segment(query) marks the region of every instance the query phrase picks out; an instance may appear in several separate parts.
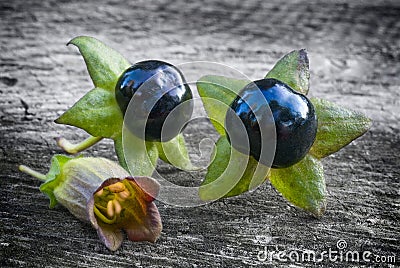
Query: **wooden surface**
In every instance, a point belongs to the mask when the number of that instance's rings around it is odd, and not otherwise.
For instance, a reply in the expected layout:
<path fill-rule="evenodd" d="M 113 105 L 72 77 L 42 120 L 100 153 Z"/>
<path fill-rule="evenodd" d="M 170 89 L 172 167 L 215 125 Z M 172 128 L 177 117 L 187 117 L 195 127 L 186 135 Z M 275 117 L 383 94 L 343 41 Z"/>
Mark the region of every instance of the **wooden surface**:
<path fill-rule="evenodd" d="M 88 1 L 4 1 L 0 2 L 0 211 L 0 266 L 101 267 L 121 266 L 154 267 L 227 267 L 267 265 L 256 258 L 263 247 L 256 237 L 273 237 L 268 245 L 276 245 L 281 250 L 314 250 L 319 252 L 335 248 L 338 240 L 346 240 L 348 250 L 363 252 L 367 250 L 378 256 L 400 256 L 399 230 L 400 124 L 400 3 L 396 1 L 355 1 L 349 4 L 344 1 L 270 1 L 211 1 L 207 3 L 163 0 L 156 3 L 112 0 Z M 282 55 L 294 49 L 305 48 L 309 51 L 311 74 L 311 95 L 324 98 L 365 113 L 373 119 L 373 126 L 367 134 L 336 154 L 323 160 L 328 190 L 328 205 L 326 214 L 320 219 L 313 218 L 290 205 L 267 183 L 251 193 L 196 208 L 178 208 L 157 202 L 165 228 L 156 244 L 125 242 L 116 253 L 109 252 L 100 242 L 94 229 L 71 216 L 65 208 L 48 209 L 48 200 L 38 189 L 40 182 L 17 171 L 18 164 L 25 164 L 46 173 L 51 155 L 62 152 L 53 139 L 61 135 L 77 142 L 87 136 L 83 131 L 55 124 L 53 120 L 87 92 L 92 86 L 83 61 L 75 48 L 64 46 L 70 39 L 79 35 L 94 36 L 122 53 L 132 62 L 147 59 L 161 59 L 175 64 L 198 60 L 216 61 L 236 68 L 253 79 L 261 78 Z M 315 266 L 326 267 L 371 266 L 388 268 L 388 264 L 325 261 L 317 264 L 306 262 L 281 262 L 275 259 L 272 266 L 293 267 Z M 88 151 L 87 155 L 102 156 L 115 159 L 111 142 L 103 141 Z M 201 124 L 192 127 L 191 145 L 195 145 L 209 134 Z M 187 174 L 162 166 L 163 171 L 178 180 L 187 181 Z M 190 179 L 199 182 L 204 174 L 190 174 Z"/>

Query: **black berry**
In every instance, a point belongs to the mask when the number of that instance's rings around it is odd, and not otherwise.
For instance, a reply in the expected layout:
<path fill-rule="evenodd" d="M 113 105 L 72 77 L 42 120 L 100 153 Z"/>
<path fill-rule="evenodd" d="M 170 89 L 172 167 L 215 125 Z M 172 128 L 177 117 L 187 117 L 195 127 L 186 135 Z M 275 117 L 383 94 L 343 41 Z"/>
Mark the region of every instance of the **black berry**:
<path fill-rule="evenodd" d="M 317 119 L 314 108 L 312 104 L 307 97 L 295 91 L 281 81 L 274 79 L 262 79 L 251 83 L 244 87 L 232 103 L 226 117 L 225 125 L 228 137 L 233 147 L 239 151 L 244 152 L 250 148 L 250 154 L 261 163 L 266 164 L 271 164 L 272 157 L 268 153 L 274 145 L 274 141 L 276 137 L 276 149 L 272 164 L 272 168 L 282 168 L 290 166 L 298 162 L 307 154 L 315 139 L 317 130 Z M 246 142 L 242 142 L 244 138 L 242 133 L 247 134 L 249 141 L 249 147 L 246 146 Z M 240 131 L 240 124 L 244 125 L 245 132 Z"/>
<path fill-rule="evenodd" d="M 115 91 L 116 99 L 121 110 L 125 116 L 125 124 L 133 134 L 148 141 L 168 141 L 177 135 L 185 126 L 186 122 L 190 119 L 193 110 L 192 97 L 192 93 L 182 74 L 177 68 L 170 64 L 165 62 L 153 60 L 149 60 L 136 63 L 125 71 L 118 80 Z M 168 124 L 163 125 L 169 115 Z M 132 99 L 133 103 L 127 108 Z"/>

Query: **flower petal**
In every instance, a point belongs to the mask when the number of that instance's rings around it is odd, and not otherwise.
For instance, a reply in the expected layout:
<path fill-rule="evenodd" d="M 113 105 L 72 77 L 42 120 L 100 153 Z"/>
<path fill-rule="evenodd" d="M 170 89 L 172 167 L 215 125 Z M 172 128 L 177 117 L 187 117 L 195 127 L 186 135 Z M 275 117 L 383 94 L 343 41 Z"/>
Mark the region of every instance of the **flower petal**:
<path fill-rule="evenodd" d="M 118 178 L 110 178 L 103 182 L 100 187 L 96 190 L 88 201 L 87 208 L 88 217 L 92 225 L 96 229 L 101 240 L 110 250 L 115 250 L 121 245 L 123 238 L 121 229 L 125 230 L 130 241 L 144 241 L 155 242 L 160 235 L 162 228 L 161 218 L 158 210 L 156 206 L 153 202 L 159 191 L 160 185 L 155 179 L 148 177 L 127 177 L 122 179 Z M 100 216 L 94 212 L 95 208 L 95 199 L 96 193 L 102 195 L 104 189 L 106 196 L 109 196 L 109 190 L 113 191 L 118 197 L 107 202 L 113 202 L 113 211 L 116 216 L 111 224 L 107 219 L 97 218 Z M 118 191 L 117 188 L 122 186 L 126 190 Z M 118 212 L 116 207 L 117 203 L 119 207 Z M 100 204 L 96 202 L 96 207 Z M 126 192 L 126 195 L 120 195 Z"/>
<path fill-rule="evenodd" d="M 125 230 L 127 233 L 129 240 L 134 241 L 144 241 L 155 242 L 160 235 L 162 229 L 162 225 L 160 215 L 158 209 L 154 203 L 149 203 L 145 215 L 147 216 L 143 220 L 142 224 L 135 223 L 130 226 Z"/>
<path fill-rule="evenodd" d="M 123 235 L 120 229 L 115 227 L 111 225 L 107 226 L 106 224 L 98 223 L 94 213 L 94 195 L 88 200 L 87 207 L 87 211 L 89 220 L 92 225 L 96 230 L 100 239 L 105 246 L 112 251 L 117 250 L 121 246 L 123 239 Z M 95 193 L 102 189 L 106 186 L 114 183 L 120 181 L 120 179 L 115 178 L 111 178 L 102 183 L 102 184 L 95 192 Z"/>
<path fill-rule="evenodd" d="M 97 230 L 100 240 L 104 243 L 106 247 L 112 251 L 114 251 L 118 249 L 121 245 L 123 240 L 123 235 L 121 231 L 121 230 L 113 228 L 112 226 L 108 226 L 105 224 L 100 224 L 101 226 Z"/>
<path fill-rule="evenodd" d="M 127 233 L 129 240 L 134 241 L 144 241 L 155 242 L 160 235 L 162 229 L 162 225 L 160 215 L 156 205 L 152 202 L 158 194 L 160 186 L 158 182 L 154 179 L 149 177 L 136 177 L 132 178 L 127 178 L 130 182 L 136 193 L 135 200 L 139 204 L 131 204 L 137 209 L 134 213 L 136 217 L 141 220 L 131 221 L 129 225 L 123 227 Z"/>
<path fill-rule="evenodd" d="M 142 189 L 143 191 L 144 196 L 143 196 L 145 200 L 149 202 L 154 200 L 158 195 L 160 187 L 160 184 L 154 179 L 150 177 L 140 176 L 139 176 L 131 178 L 126 178 L 128 179 Z"/>

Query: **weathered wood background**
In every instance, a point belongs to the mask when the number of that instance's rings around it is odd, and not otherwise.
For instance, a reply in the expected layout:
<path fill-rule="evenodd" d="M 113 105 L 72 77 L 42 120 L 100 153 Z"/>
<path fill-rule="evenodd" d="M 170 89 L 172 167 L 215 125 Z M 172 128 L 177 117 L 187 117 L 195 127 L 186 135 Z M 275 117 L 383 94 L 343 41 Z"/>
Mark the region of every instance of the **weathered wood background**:
<path fill-rule="evenodd" d="M 399 172 L 400 162 L 400 1 L 395 1 L 288 1 L 211 1 L 207 3 L 163 0 L 158 2 L 105 0 L 93 1 L 71 1 L 49 0 L 42 1 L 2 0 L 0 4 L 0 200 L 0 266 L 45 266 L 96 267 L 107 266 L 168 267 L 229 267 L 267 264 L 256 259 L 262 247 L 256 238 L 273 236 L 268 245 L 275 245 L 281 250 L 336 250 L 336 242 L 341 239 L 347 241 L 347 249 L 360 252 L 368 250 L 377 256 L 400 256 L 399 232 L 400 228 Z M 53 139 L 61 135 L 77 142 L 87 136 L 85 132 L 53 123 L 54 119 L 69 107 L 92 87 L 82 59 L 75 48 L 64 46 L 70 39 L 79 35 L 94 36 L 119 51 L 133 62 L 145 59 L 161 59 L 175 64 L 197 60 L 215 61 L 234 67 L 254 79 L 262 77 L 282 55 L 294 49 L 308 48 L 311 69 L 311 95 L 324 98 L 365 113 L 373 119 L 373 126 L 367 134 L 336 154 L 323 160 L 329 197 L 326 214 L 320 219 L 316 219 L 291 206 L 267 183 L 251 193 L 196 208 L 177 208 L 157 202 L 165 228 L 156 244 L 125 242 L 116 253 L 109 252 L 99 241 L 93 228 L 78 221 L 63 208 L 48 209 L 48 200 L 38 189 L 40 182 L 17 171 L 18 164 L 25 164 L 46 173 L 51 155 L 62 152 Z M 387 263 L 360 264 L 352 262 L 297 263 L 274 260 L 273 266 L 292 267 L 314 266 L 337 267 L 366 265 L 389 267 Z M 88 155 L 115 158 L 111 142 L 104 141 L 87 151 Z M 178 179 L 187 180 L 187 174 L 168 169 Z M 200 181 L 202 174 L 191 174 L 191 178 Z M 205 131 L 200 127 L 193 132 Z M 196 146 L 196 138 L 190 142 Z"/>

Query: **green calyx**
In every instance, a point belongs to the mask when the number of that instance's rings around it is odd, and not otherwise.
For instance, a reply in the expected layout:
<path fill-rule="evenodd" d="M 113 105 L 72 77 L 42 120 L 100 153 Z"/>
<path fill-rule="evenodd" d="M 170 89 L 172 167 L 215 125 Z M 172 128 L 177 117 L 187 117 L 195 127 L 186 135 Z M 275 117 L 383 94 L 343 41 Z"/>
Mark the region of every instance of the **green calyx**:
<path fill-rule="evenodd" d="M 62 155 L 54 155 L 51 160 L 51 165 L 49 170 L 47 174 L 45 175 L 35 171 L 23 165 L 19 166 L 19 170 L 32 176 L 44 182 L 40 187 L 40 190 L 49 197 L 50 201 L 50 208 L 53 208 L 58 202 L 56 197 L 53 191 L 63 182 L 64 178 L 62 173 L 63 167 L 66 163 L 74 158 Z"/>
<path fill-rule="evenodd" d="M 65 124 L 78 127 L 86 131 L 94 137 L 100 137 L 116 139 L 122 131 L 123 119 L 123 115 L 117 104 L 114 91 L 119 77 L 131 64 L 119 53 L 98 40 L 94 38 L 86 36 L 80 36 L 71 40 L 68 44 L 73 44 L 79 49 L 86 63 L 87 69 L 95 87 L 85 95 L 55 121 L 56 123 Z"/>
<path fill-rule="evenodd" d="M 318 158 L 323 158 L 338 151 L 350 143 L 350 142 L 366 133 L 371 126 L 371 120 L 361 113 L 347 109 L 326 100 L 315 98 L 310 98 L 315 108 L 318 120 L 318 129 L 316 139 L 309 153 Z"/>
<path fill-rule="evenodd" d="M 71 125 L 85 130 L 91 135 L 95 137 L 101 137 L 114 139 L 121 133 L 123 121 L 123 116 L 119 108 L 114 95 L 114 92 L 101 88 L 94 88 L 79 100 L 69 109 L 58 118 L 54 122 L 61 124 Z"/>
<path fill-rule="evenodd" d="M 69 41 L 67 45 L 72 44 L 78 47 L 86 63 L 87 69 L 95 87 L 102 88 L 113 93 L 119 76 L 130 66 L 130 63 L 119 53 L 93 37 L 84 36 L 80 36 Z"/>
<path fill-rule="evenodd" d="M 68 44 L 73 44 L 78 48 L 85 61 L 87 69 L 95 87 L 80 99 L 68 110 L 55 120 L 56 123 L 70 125 L 83 129 L 91 135 L 86 141 L 76 144 L 72 144 L 61 137 L 58 142 L 59 146 L 69 153 L 77 153 L 84 150 L 98 142 L 103 138 L 109 138 L 114 141 L 115 149 L 120 165 L 130 172 L 133 175 L 150 176 L 154 171 L 158 157 L 180 169 L 189 170 L 197 169 L 192 164 L 189 159 L 183 135 L 179 135 L 174 139 L 166 143 L 146 142 L 136 138 L 123 130 L 123 115 L 117 103 L 114 90 L 120 76 L 131 64 L 119 53 L 98 40 L 94 38 L 86 36 L 80 36 L 71 40 Z M 136 154 L 132 157 L 129 155 L 133 148 Z M 136 156 L 136 160 L 131 158 Z"/>
<path fill-rule="evenodd" d="M 200 96 L 207 114 L 218 133 L 224 137 L 225 133 L 224 123 L 227 110 L 229 106 L 243 87 L 251 82 L 250 80 L 237 79 L 220 76 L 207 75 L 199 79 L 196 84 Z"/>
<path fill-rule="evenodd" d="M 309 62 L 307 53 L 305 49 L 295 50 L 287 54 L 279 60 L 271 70 L 267 74 L 264 78 L 274 78 L 284 82 L 285 83 L 295 90 L 307 96 L 309 89 L 309 80 L 310 76 L 309 67 Z"/>
<path fill-rule="evenodd" d="M 226 197 L 237 195 L 252 189 L 261 184 L 268 178 L 273 186 L 291 203 L 316 216 L 321 216 L 325 210 L 326 204 L 326 189 L 322 164 L 319 159 L 334 153 L 365 133 L 369 128 L 371 123 L 369 119 L 360 113 L 349 110 L 327 101 L 311 97 L 318 119 L 318 126 L 316 139 L 308 155 L 300 162 L 290 167 L 282 169 L 270 169 L 264 168 L 263 172 L 254 174 L 254 171 L 261 165 L 251 157 L 242 154 L 242 158 L 247 158 L 244 170 L 240 175 L 224 171 L 235 151 L 226 140 L 223 126 L 226 112 L 236 95 L 249 81 L 219 76 L 208 75 L 199 79 L 197 87 L 207 113 L 216 129 L 222 137 L 216 144 L 216 156 L 208 168 L 207 174 L 200 190 L 200 196 L 204 199 L 217 196 Z M 302 94 L 307 94 L 309 89 L 309 67 L 307 54 L 305 50 L 297 50 L 291 52 L 278 61 L 266 77 L 280 80 Z M 232 182 L 228 185 L 219 183 L 223 180 Z"/>
<path fill-rule="evenodd" d="M 232 147 L 228 141 L 226 136 L 221 136 L 217 142 L 215 147 L 213 160 L 210 164 L 205 178 L 199 190 L 199 195 L 202 200 L 216 200 L 223 197 L 228 197 L 235 196 L 252 189 L 263 183 L 267 178 L 269 168 L 259 163 L 253 158 L 239 152 Z"/>
<path fill-rule="evenodd" d="M 271 173 L 269 177 L 271 184 L 291 203 L 309 212 L 318 217 L 324 213 L 326 208 L 326 188 L 322 163 L 312 155 L 308 154 L 304 159 L 292 166 L 282 169 L 271 169 Z"/>

